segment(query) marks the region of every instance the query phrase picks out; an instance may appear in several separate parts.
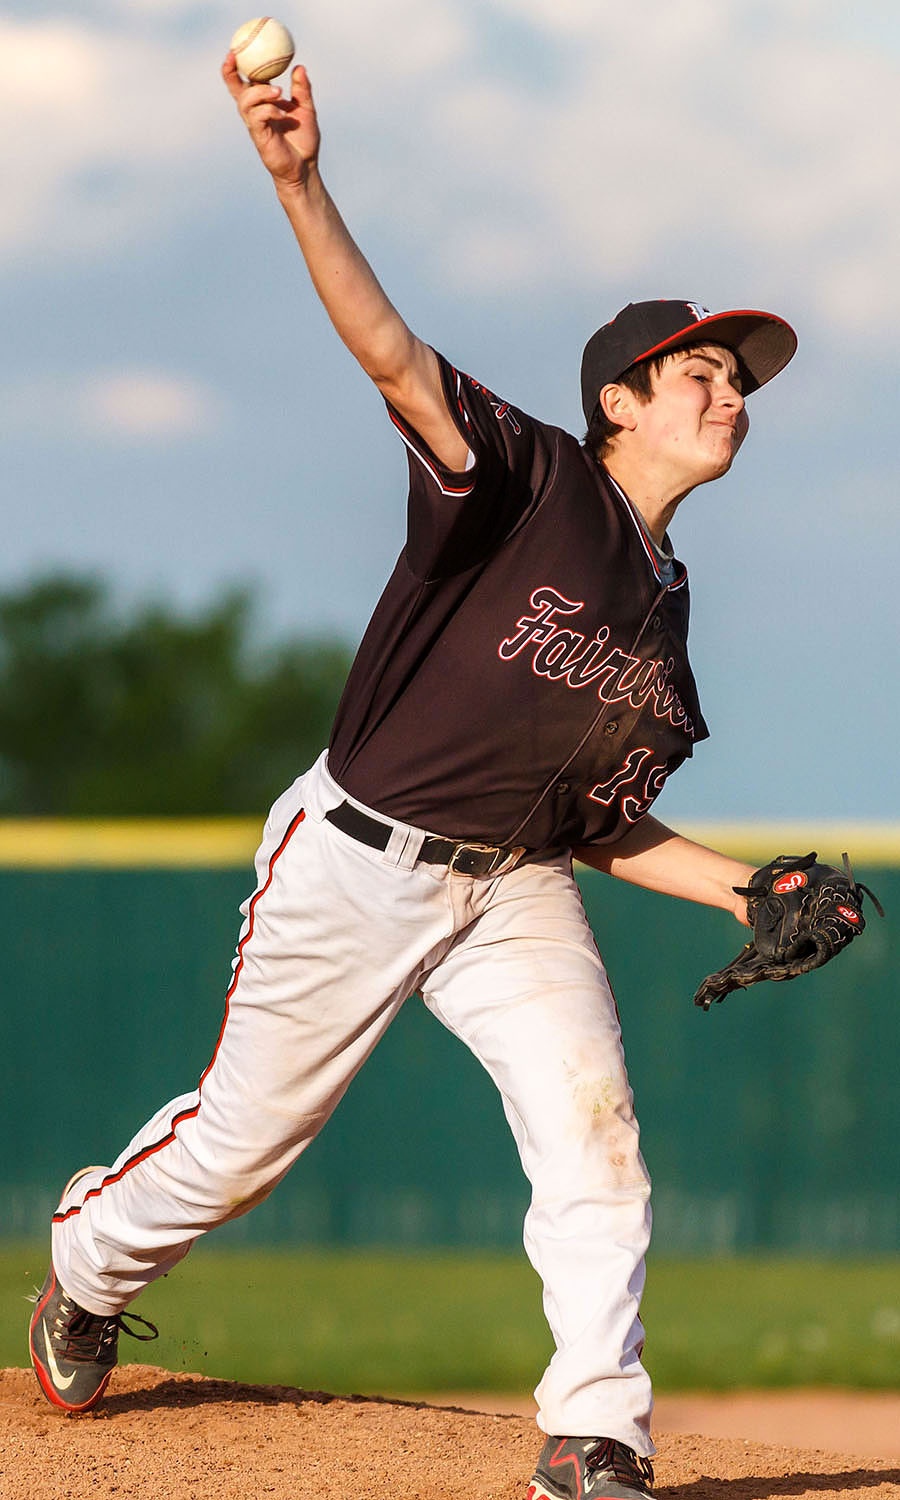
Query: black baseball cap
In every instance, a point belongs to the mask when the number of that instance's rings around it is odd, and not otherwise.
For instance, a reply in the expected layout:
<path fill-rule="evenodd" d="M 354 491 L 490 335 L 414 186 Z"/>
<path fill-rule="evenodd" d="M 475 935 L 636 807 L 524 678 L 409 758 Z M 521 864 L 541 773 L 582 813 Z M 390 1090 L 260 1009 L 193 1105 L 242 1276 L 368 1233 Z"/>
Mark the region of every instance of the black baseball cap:
<path fill-rule="evenodd" d="M 798 336 L 786 322 L 773 314 L 752 310 L 733 310 L 713 314 L 699 303 L 662 299 L 629 304 L 591 337 L 584 349 L 581 372 L 582 397 L 586 420 L 590 422 L 601 388 L 616 381 L 630 366 L 653 356 L 694 344 L 717 343 L 733 351 L 740 365 L 744 395 L 754 391 L 778 374 L 794 355 Z"/>

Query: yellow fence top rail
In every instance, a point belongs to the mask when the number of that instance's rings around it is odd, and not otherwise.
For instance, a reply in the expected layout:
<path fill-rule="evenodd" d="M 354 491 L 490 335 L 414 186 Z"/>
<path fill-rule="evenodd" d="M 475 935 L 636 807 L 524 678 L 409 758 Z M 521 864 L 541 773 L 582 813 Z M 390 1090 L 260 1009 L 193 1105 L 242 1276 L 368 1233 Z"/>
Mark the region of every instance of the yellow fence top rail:
<path fill-rule="evenodd" d="M 62 820 L 31 818 L 0 820 L 0 868 L 224 868 L 250 865 L 261 837 L 263 822 L 261 818 Z"/>
<path fill-rule="evenodd" d="M 900 823 L 868 821 L 834 821 L 823 819 L 816 821 L 754 822 L 690 822 L 678 825 L 678 831 L 699 842 L 752 862 L 766 863 L 780 853 L 805 854 L 815 849 L 823 863 L 840 865 L 842 852 L 848 852 L 853 866 L 900 866 Z"/>
<path fill-rule="evenodd" d="M 34 818 L 0 820 L 0 868 L 35 869 L 93 868 L 237 868 L 250 865 L 261 836 L 263 816 L 246 818 L 61 820 Z M 869 821 L 839 822 L 824 820 L 813 822 L 679 822 L 678 831 L 702 843 L 760 864 L 780 853 L 806 853 L 814 848 L 825 862 L 838 864 L 845 849 L 856 866 L 900 866 L 900 824 Z"/>

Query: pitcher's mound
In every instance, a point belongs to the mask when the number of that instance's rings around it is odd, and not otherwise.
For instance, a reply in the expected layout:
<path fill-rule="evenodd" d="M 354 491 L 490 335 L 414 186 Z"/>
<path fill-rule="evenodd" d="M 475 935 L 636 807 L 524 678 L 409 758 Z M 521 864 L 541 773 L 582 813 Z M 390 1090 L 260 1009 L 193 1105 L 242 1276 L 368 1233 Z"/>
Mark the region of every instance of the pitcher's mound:
<path fill-rule="evenodd" d="M 104 1401 L 94 1413 L 73 1419 L 46 1404 L 30 1370 L 0 1371 L 0 1497 L 4 1500 L 235 1500 L 522 1500 L 542 1439 L 532 1421 L 518 1417 L 475 1413 L 452 1407 L 244 1385 L 139 1366 L 118 1368 Z M 658 1434 L 657 1482 L 660 1500 L 765 1500 L 771 1497 L 808 1497 L 812 1500 L 855 1494 L 858 1500 L 900 1500 L 900 1470 L 880 1461 L 695 1436 Z"/>

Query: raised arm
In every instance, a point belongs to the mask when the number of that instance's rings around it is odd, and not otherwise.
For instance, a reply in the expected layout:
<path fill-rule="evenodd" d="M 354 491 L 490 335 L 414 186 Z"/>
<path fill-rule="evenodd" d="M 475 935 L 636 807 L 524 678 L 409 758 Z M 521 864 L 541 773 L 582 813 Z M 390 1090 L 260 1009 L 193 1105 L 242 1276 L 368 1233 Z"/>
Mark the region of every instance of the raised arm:
<path fill-rule="evenodd" d="M 746 887 L 755 868 L 679 835 L 649 815 L 642 818 L 622 839 L 611 845 L 579 847 L 573 851 L 576 857 L 594 868 L 641 887 L 730 911 L 740 923 L 748 925 L 745 898 L 734 893 L 733 886 Z"/>
<path fill-rule="evenodd" d="M 449 412 L 444 397 L 437 358 L 430 347 L 414 335 L 386 295 L 344 223 L 321 178 L 318 165 L 320 133 L 308 75 L 302 65 L 293 69 L 290 95 L 283 97 L 279 88 L 268 84 L 246 85 L 239 76 L 232 52 L 227 55 L 221 73 L 275 187 L 295 234 L 317 292 L 339 336 L 381 392 L 422 437 L 440 461 L 453 471 L 465 468 L 469 451 Z"/>

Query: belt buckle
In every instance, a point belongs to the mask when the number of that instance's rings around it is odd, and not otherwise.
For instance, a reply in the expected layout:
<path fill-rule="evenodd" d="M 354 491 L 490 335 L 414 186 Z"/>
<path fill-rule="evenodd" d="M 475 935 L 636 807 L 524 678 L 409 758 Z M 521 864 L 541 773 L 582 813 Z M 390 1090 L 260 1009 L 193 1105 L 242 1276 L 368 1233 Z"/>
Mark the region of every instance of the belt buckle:
<path fill-rule="evenodd" d="M 483 876 L 505 872 L 513 866 L 524 852 L 524 846 L 507 851 L 501 846 L 494 846 L 476 842 L 468 842 L 457 845 L 448 863 L 449 872 L 470 876 Z"/>
<path fill-rule="evenodd" d="M 454 849 L 448 864 L 449 872 L 470 876 L 482 876 L 492 873 L 499 855 L 504 851 L 499 847 L 476 842 L 459 843 Z"/>

